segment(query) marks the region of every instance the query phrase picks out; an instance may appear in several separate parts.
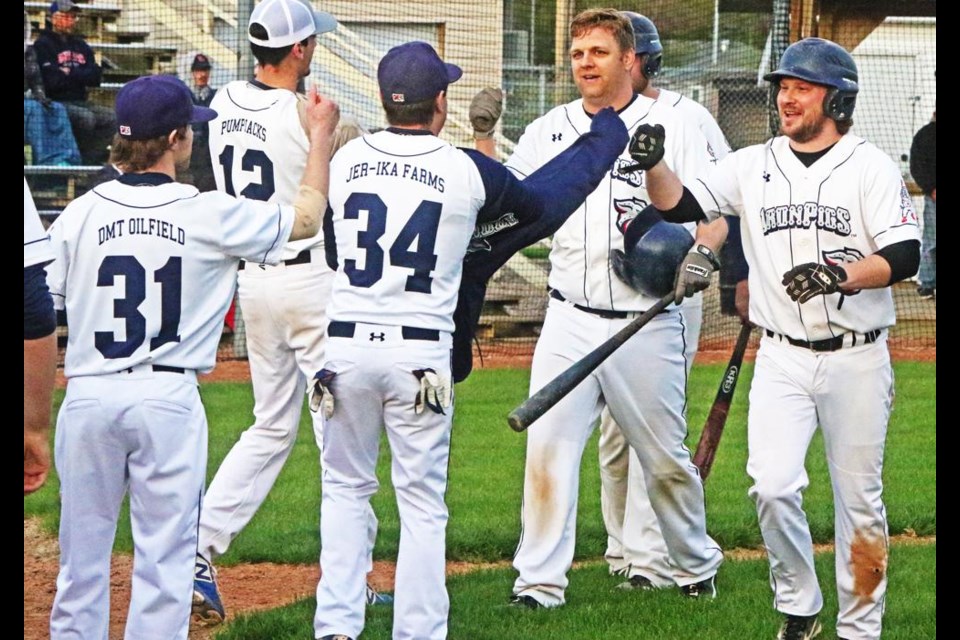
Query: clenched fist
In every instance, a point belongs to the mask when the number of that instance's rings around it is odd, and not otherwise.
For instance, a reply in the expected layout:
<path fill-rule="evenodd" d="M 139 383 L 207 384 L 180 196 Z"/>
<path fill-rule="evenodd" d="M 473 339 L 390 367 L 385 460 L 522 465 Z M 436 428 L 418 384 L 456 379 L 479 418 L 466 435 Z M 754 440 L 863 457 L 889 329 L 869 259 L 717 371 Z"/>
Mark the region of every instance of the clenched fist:
<path fill-rule="evenodd" d="M 475 95 L 469 107 L 469 117 L 474 130 L 474 138 L 479 139 L 486 139 L 493 136 L 494 130 L 502 112 L 503 93 L 501 89 L 488 87 L 483 89 Z"/>
<path fill-rule="evenodd" d="M 640 124 L 629 142 L 628 150 L 630 155 L 636 164 L 624 169 L 628 172 L 642 170 L 646 171 L 657 165 L 664 156 L 665 129 L 662 125 Z"/>

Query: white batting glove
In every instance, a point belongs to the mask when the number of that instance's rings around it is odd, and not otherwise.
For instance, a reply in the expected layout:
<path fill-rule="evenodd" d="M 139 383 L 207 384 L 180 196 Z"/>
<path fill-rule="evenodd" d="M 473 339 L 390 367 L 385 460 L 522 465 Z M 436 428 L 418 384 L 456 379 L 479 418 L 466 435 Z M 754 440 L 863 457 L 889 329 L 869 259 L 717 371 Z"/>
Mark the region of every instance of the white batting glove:
<path fill-rule="evenodd" d="M 420 389 L 416 396 L 414 404 L 415 414 L 421 415 L 426 407 L 438 414 L 445 415 L 444 409 L 451 405 L 452 397 L 452 388 L 449 378 L 440 376 L 433 368 L 413 370 L 413 374 L 420 382 Z"/>
<path fill-rule="evenodd" d="M 331 387 L 332 382 L 337 373 L 327 369 L 322 369 L 314 375 L 314 383 L 309 393 L 309 407 L 312 413 L 322 412 L 323 419 L 330 419 L 334 413 L 335 405 L 335 399 Z"/>

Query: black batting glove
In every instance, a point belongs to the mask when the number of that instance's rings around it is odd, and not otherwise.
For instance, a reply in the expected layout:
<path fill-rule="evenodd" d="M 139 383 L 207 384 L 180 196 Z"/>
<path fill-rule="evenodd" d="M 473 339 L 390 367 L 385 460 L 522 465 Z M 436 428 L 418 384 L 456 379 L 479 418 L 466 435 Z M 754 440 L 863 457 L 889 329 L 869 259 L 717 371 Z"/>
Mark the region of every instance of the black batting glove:
<path fill-rule="evenodd" d="M 664 153 L 665 130 L 663 126 L 659 124 L 652 125 L 648 124 L 641 124 L 637 128 L 629 142 L 628 151 L 635 163 L 623 170 L 629 172 L 641 170 L 646 171 L 654 167 L 662 160 Z"/>
<path fill-rule="evenodd" d="M 811 262 L 799 265 L 788 271 L 783 276 L 782 283 L 791 299 L 802 304 L 819 295 L 827 295 L 840 292 L 840 284 L 848 279 L 846 272 L 842 267 Z"/>

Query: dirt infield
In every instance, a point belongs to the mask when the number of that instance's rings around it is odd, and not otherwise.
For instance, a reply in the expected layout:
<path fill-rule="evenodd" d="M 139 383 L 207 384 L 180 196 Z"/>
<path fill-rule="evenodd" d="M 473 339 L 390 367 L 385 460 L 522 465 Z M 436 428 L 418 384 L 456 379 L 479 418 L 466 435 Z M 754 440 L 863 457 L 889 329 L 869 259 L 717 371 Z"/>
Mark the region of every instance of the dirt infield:
<path fill-rule="evenodd" d="M 221 590 L 229 617 L 279 607 L 313 595 L 319 579 L 319 565 L 284 565 L 268 563 L 259 563 L 220 568 L 218 574 Z M 59 550 L 56 539 L 44 533 L 36 519 L 24 519 L 24 640 L 41 640 L 49 637 L 49 616 L 55 592 Z M 114 555 L 111 571 L 111 614 L 110 639 L 121 638 L 129 601 L 132 558 L 127 555 Z M 393 591 L 395 576 L 395 563 L 378 561 L 368 579 L 376 590 Z M 508 561 L 493 564 L 447 563 L 447 575 L 454 575 L 482 569 L 510 566 Z M 919 537 L 910 532 L 891 538 L 891 545 L 936 544 L 936 536 Z M 757 549 L 736 549 L 724 551 L 729 560 L 764 558 L 764 551 Z M 193 640 L 208 640 L 214 636 L 215 629 L 192 626 L 189 637 Z M 817 553 L 832 551 L 832 545 L 816 545 Z"/>

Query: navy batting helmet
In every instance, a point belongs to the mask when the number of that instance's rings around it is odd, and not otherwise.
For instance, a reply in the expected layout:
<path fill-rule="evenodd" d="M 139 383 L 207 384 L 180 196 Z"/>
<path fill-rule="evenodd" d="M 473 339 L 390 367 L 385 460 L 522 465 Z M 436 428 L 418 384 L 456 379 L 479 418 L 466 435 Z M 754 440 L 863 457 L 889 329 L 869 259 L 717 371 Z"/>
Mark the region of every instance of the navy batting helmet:
<path fill-rule="evenodd" d="M 765 75 L 763 79 L 776 83 L 785 77 L 795 78 L 830 87 L 824 102 L 824 112 L 826 116 L 838 122 L 848 121 L 852 118 L 858 91 L 858 71 L 853 57 L 839 45 L 829 40 L 811 37 L 799 41 L 789 46 L 783 53 L 777 70 Z"/>
<path fill-rule="evenodd" d="M 613 270 L 617 277 L 627 285 L 645 295 L 656 298 L 661 298 L 673 290 L 676 272 L 694 242 L 693 236 L 684 226 L 660 220 L 652 224 L 646 232 L 635 242 L 630 242 L 631 233 L 625 236 L 625 251 L 613 250 L 610 255 Z M 653 207 L 649 206 L 639 215 L 638 220 Z"/>
<path fill-rule="evenodd" d="M 648 18 L 635 12 L 623 11 L 622 15 L 630 20 L 634 31 L 635 39 L 635 50 L 638 55 L 647 54 L 647 59 L 642 69 L 643 75 L 648 79 L 656 78 L 660 74 L 663 49 L 658 31 L 654 23 Z"/>

